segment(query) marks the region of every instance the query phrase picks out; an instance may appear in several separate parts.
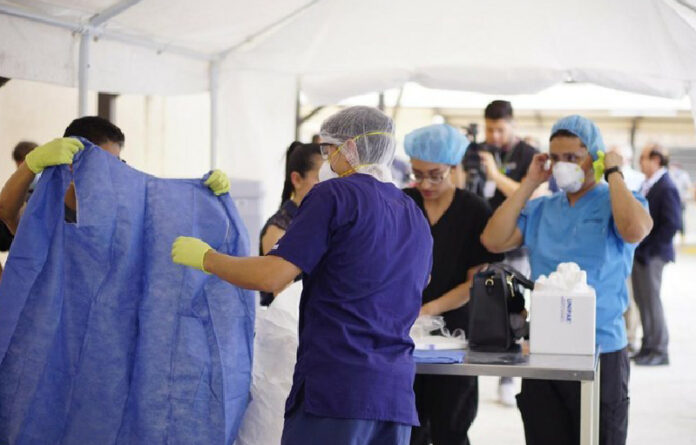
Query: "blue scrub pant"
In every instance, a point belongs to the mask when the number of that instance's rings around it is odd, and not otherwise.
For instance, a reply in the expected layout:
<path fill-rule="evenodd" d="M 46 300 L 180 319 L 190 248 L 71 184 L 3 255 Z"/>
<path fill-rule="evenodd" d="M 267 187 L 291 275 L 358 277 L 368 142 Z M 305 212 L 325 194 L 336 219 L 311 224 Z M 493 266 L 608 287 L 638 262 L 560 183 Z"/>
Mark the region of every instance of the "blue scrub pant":
<path fill-rule="evenodd" d="M 411 426 L 393 422 L 356 419 L 343 419 L 315 416 L 304 411 L 303 403 L 300 403 L 285 420 L 281 443 L 281 445 L 408 445 L 410 440 Z"/>

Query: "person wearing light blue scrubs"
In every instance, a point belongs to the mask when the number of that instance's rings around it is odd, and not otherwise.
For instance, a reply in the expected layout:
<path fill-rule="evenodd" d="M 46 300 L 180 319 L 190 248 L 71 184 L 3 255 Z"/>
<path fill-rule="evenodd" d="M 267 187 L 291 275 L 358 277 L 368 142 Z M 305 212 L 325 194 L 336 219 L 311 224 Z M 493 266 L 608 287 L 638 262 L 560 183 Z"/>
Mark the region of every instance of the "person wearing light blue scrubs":
<path fill-rule="evenodd" d="M 525 245 L 529 250 L 533 279 L 550 274 L 563 262 L 574 262 L 587 272 L 588 283 L 596 290 L 596 338 L 601 360 L 600 405 L 600 444 L 625 444 L 628 420 L 628 393 L 629 363 L 625 325 L 623 315 L 628 303 L 626 280 L 631 270 L 636 245 L 651 231 L 652 223 L 645 199 L 629 190 L 623 180 L 620 154 L 606 152 L 599 128 L 591 120 L 575 115 L 560 119 L 552 128 L 550 140 L 550 153 L 536 155 L 521 186 L 493 215 L 482 235 L 482 242 L 492 252 L 502 252 Z M 580 387 L 578 382 L 550 381 L 523 379 L 522 390 L 516 399 L 524 421 L 526 441 L 528 445 L 559 443 L 574 444 L 579 442 Z M 528 202 L 535 189 L 553 177 L 561 191 Z M 600 182 L 603 173 L 607 182 Z M 546 168 L 550 160 L 551 169 Z"/>

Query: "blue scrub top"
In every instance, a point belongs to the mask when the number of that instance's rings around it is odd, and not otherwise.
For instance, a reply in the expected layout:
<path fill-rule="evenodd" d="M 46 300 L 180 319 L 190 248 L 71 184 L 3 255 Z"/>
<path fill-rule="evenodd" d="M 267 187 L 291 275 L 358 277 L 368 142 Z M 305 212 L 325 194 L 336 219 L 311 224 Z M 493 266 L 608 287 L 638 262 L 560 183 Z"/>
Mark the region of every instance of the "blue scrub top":
<path fill-rule="evenodd" d="M 277 247 L 269 253 L 283 258 L 299 267 L 305 274 L 300 306 L 299 345 L 292 389 L 286 405 L 286 417 L 302 398 L 304 412 L 325 417 L 376 420 L 418 425 L 413 388 L 415 367 L 412 355 L 414 346 L 408 332 L 419 313 L 422 293 L 427 284 L 432 264 L 432 239 L 427 221 L 413 200 L 392 184 L 382 183 L 367 175 L 355 174 L 348 177 L 326 181 L 316 185 L 304 199 L 297 214 Z"/>
<path fill-rule="evenodd" d="M 556 270 L 561 262 L 576 262 L 587 274 L 588 283 L 596 290 L 596 341 L 603 353 L 612 352 L 622 349 L 628 344 L 623 316 L 628 304 L 626 280 L 631 271 L 636 244 L 627 243 L 621 237 L 616 227 L 612 213 L 608 184 L 603 182 L 598 184 L 577 201 L 574 206 L 570 206 L 566 194 L 562 192 L 530 201 L 523 210 L 517 223 L 529 252 L 533 281 L 541 275 L 548 275 Z M 635 197 L 647 208 L 647 200 L 634 192 Z"/>

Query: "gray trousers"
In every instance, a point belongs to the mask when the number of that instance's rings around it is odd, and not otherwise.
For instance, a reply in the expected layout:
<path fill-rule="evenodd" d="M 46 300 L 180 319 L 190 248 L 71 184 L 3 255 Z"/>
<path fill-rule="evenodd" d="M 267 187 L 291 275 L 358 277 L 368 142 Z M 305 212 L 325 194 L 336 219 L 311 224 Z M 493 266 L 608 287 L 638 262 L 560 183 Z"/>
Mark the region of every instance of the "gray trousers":
<path fill-rule="evenodd" d="M 637 347 L 637 332 L 640 325 L 640 315 L 635 301 L 632 280 L 630 276 L 627 280 L 627 285 L 629 297 L 628 300 L 628 307 L 624 315 L 629 346 Z"/>
<path fill-rule="evenodd" d="M 643 332 L 641 350 L 659 354 L 667 355 L 669 336 L 660 295 L 663 270 L 666 262 L 657 256 L 649 259 L 648 264 L 642 264 L 637 261 L 633 264 L 632 278 L 634 297 L 639 311 Z"/>

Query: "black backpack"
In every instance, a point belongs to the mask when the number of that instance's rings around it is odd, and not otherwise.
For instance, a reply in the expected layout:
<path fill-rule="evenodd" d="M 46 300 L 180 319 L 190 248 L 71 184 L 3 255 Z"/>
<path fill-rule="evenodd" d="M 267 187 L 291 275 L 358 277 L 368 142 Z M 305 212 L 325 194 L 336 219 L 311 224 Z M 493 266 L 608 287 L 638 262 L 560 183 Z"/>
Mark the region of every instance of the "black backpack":
<path fill-rule="evenodd" d="M 533 289 L 534 284 L 513 267 L 499 262 L 475 274 L 470 292 L 469 311 L 469 335 L 468 342 L 470 350 L 489 352 L 506 352 L 516 348 L 515 339 L 521 336 L 516 334 L 511 326 L 510 315 L 522 313 L 525 307 L 524 288 Z"/>

